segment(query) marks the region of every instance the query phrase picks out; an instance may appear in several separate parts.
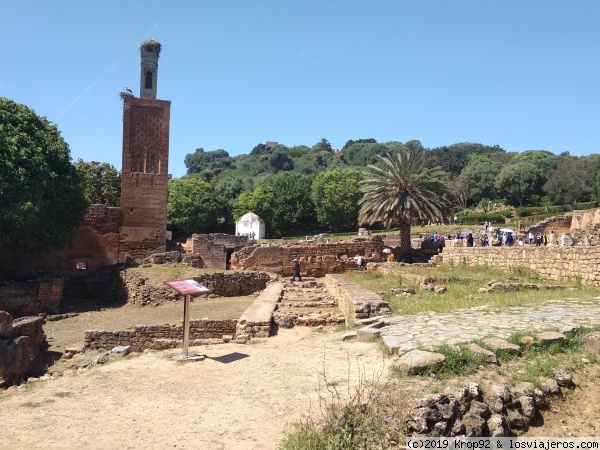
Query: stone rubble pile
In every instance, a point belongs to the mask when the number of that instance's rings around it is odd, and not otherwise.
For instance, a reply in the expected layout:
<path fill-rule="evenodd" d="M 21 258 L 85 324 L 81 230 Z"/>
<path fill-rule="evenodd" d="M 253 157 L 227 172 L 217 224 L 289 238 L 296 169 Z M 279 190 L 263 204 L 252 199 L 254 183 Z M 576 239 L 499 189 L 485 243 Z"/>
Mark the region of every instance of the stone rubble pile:
<path fill-rule="evenodd" d="M 555 378 L 542 380 L 538 389 L 531 383 L 522 383 L 512 388 L 502 385 L 491 385 L 483 391 L 477 383 L 471 382 L 454 393 L 428 395 L 409 401 L 410 411 L 405 418 L 409 433 L 424 434 L 431 434 L 439 436 L 496 437 L 518 435 L 525 431 L 538 414 L 549 406 L 548 397 L 561 395 L 561 386 L 570 387 L 574 386 L 571 376 L 561 368 L 556 373 Z"/>
<path fill-rule="evenodd" d="M 485 286 L 479 289 L 479 292 L 504 291 L 536 290 L 546 289 L 547 290 L 565 289 L 567 286 L 559 285 L 543 285 L 531 283 L 507 282 L 499 282 L 495 280 L 490 280 L 492 281 L 487 282 Z"/>

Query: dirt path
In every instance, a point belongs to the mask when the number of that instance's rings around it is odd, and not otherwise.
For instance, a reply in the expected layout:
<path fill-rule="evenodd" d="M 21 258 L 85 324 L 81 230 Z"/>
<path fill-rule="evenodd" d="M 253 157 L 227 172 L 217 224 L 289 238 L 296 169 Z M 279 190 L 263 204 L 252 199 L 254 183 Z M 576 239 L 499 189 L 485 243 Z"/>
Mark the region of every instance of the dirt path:
<path fill-rule="evenodd" d="M 290 330 L 282 330 L 278 336 L 246 345 L 232 343 L 191 349 L 208 356 L 205 361 L 180 363 L 169 358 L 178 351 L 149 353 L 89 369 L 79 374 L 52 379 L 0 394 L 1 411 L 12 411 L 3 415 L 1 448 L 20 449 L 139 449 L 276 449 L 288 424 L 299 421 L 311 408 L 314 414 L 318 411 L 318 397 L 319 373 L 326 371 L 329 381 L 335 381 L 340 389 L 359 379 L 359 369 L 369 378 L 384 371 L 386 365 L 375 343 L 343 342 L 334 331 L 316 332 L 306 328 L 297 327 Z"/>

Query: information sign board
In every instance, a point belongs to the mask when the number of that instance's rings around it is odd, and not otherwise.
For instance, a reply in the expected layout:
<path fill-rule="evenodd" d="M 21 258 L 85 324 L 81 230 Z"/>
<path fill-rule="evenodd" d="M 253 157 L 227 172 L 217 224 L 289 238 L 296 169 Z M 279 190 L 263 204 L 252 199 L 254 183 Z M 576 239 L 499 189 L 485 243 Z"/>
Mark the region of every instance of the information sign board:
<path fill-rule="evenodd" d="M 179 293 L 183 295 L 188 295 L 205 294 L 210 292 L 210 289 L 209 289 L 200 283 L 192 279 L 187 280 L 173 280 L 165 282 L 168 286 L 175 290 Z"/>

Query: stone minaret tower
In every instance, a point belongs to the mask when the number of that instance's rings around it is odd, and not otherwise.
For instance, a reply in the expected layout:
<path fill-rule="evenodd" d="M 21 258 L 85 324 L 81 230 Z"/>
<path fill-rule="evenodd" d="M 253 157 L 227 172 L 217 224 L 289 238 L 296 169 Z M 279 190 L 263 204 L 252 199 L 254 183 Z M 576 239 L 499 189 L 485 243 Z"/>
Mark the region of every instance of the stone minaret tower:
<path fill-rule="evenodd" d="M 140 48 L 141 60 L 140 96 L 143 99 L 147 99 L 156 100 L 157 88 L 158 60 L 161 49 L 161 44 L 151 39 L 143 43 Z"/>
<path fill-rule="evenodd" d="M 167 194 L 169 143 L 170 117 L 170 101 L 157 100 L 157 84 L 158 60 L 162 44 L 153 40 L 142 42 L 140 47 L 141 61 L 141 75 L 140 98 L 129 95 L 123 95 L 123 139 L 119 241 L 119 262 L 139 261 L 153 253 L 165 251 L 166 245 Z"/>

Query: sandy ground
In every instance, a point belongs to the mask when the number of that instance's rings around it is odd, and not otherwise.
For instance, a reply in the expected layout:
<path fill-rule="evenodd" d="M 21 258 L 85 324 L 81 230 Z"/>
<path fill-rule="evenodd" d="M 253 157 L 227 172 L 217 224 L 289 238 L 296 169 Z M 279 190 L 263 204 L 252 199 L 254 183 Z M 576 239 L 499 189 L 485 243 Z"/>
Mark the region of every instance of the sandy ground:
<path fill-rule="evenodd" d="M 276 449 L 289 426 L 310 415 L 319 418 L 319 388 L 324 382 L 323 375 L 342 392 L 364 379 L 385 379 L 392 359 L 383 357 L 378 344 L 341 340 L 341 333 L 328 328 L 320 332 L 304 327 L 291 329 L 281 329 L 277 335 L 268 339 L 254 340 L 245 345 L 232 343 L 191 348 L 190 351 L 208 356 L 204 361 L 181 363 L 171 357 L 181 350 L 145 353 L 115 360 L 74 374 L 68 370 L 64 375 L 0 392 L 0 410 L 3 414 L 0 429 L 0 450 L 41 449 L 244 449 Z M 573 376 L 578 387 L 568 393 L 565 400 L 556 400 L 537 426 L 529 428 L 528 436 L 600 436 L 600 365 L 588 364 Z M 65 347 L 81 345 L 84 329 L 123 329 L 138 323 L 176 323 L 181 321 L 182 304 L 168 303 L 157 307 L 123 307 L 81 314 L 74 318 L 48 323 L 45 328 L 54 352 L 61 352 Z M 214 318 L 237 317 L 254 298 L 240 298 L 193 303 L 192 318 Z M 418 396 L 419 378 L 403 384 L 404 388 Z M 74 360 L 63 360 L 52 369 L 67 367 Z"/>
<path fill-rule="evenodd" d="M 170 358 L 178 351 L 145 353 L 138 357 L 128 358 L 87 369 L 81 373 L 26 385 L 0 394 L 0 410 L 11 412 L 3 415 L 0 449 L 167 449 L 276 449 L 288 425 L 302 419 L 310 411 L 318 415 L 318 388 L 323 372 L 342 389 L 357 381 L 361 373 L 368 378 L 376 377 L 385 370 L 386 363 L 375 343 L 343 342 L 334 331 L 317 332 L 298 327 L 290 330 L 282 330 L 277 336 L 250 344 L 224 344 L 190 349 L 208 357 L 203 361 L 181 363 Z"/>

